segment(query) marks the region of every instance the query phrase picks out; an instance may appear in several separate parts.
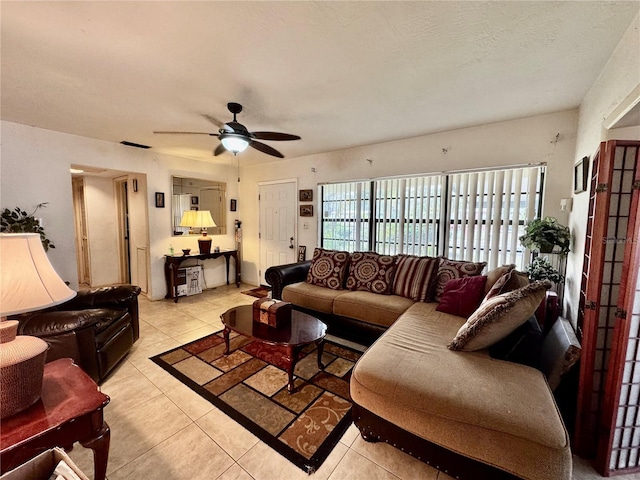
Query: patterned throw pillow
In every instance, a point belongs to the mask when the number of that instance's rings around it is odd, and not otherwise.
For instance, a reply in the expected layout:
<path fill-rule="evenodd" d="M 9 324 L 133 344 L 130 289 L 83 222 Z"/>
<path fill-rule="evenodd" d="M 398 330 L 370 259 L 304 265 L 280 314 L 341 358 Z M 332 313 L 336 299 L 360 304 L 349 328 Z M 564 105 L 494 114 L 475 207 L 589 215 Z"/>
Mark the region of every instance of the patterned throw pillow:
<path fill-rule="evenodd" d="M 393 283 L 393 278 L 396 267 L 396 256 L 382 255 L 372 252 L 354 252 L 351 257 L 351 261 L 346 285 L 348 289 L 369 291 L 373 293 L 382 294 L 390 294 Z"/>
<path fill-rule="evenodd" d="M 436 281 L 435 284 L 435 300 L 439 301 L 444 291 L 446 285 L 448 281 L 454 279 L 480 275 L 486 265 L 486 262 L 481 262 L 477 263 L 464 261 L 453 261 L 446 258 L 441 258 Z"/>
<path fill-rule="evenodd" d="M 474 276 L 450 280 L 446 285 L 444 292 L 435 310 L 466 318 L 468 318 L 476 310 L 483 300 L 485 285 L 487 280 L 487 276 Z"/>
<path fill-rule="evenodd" d="M 398 255 L 398 259 L 394 281 L 393 294 L 401 296 L 411 299 L 417 302 L 426 302 L 430 300 L 429 295 L 436 277 L 439 263 L 439 258 L 433 257 L 423 257 L 407 255 Z"/>
<path fill-rule="evenodd" d="M 551 282 L 546 280 L 534 282 L 514 291 L 495 296 L 483 302 L 480 306 L 459 329 L 456 336 L 447 347 L 452 350 L 473 351 L 489 347 L 504 338 L 521 325 L 532 315 L 545 297 L 546 290 L 551 287 Z"/>
<path fill-rule="evenodd" d="M 331 289 L 338 290 L 342 288 L 350 257 L 349 253 L 345 251 L 326 250 L 321 248 L 315 248 L 310 268 L 306 280 L 307 283 L 326 287 Z"/>

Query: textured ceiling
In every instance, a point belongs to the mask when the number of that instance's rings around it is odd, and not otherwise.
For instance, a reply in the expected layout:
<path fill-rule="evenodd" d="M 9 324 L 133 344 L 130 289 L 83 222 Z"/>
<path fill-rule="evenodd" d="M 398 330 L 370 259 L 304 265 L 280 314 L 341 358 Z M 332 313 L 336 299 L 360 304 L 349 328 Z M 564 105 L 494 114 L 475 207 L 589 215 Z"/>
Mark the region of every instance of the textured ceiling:
<path fill-rule="evenodd" d="M 154 136 L 153 130 L 217 131 L 205 115 L 223 122 L 232 120 L 225 103 L 235 100 L 245 106 L 237 119 L 251 130 L 273 130 L 301 135 L 301 142 L 267 142 L 289 158 L 578 107 L 640 7 L 638 2 L 141 2 L 1 2 L 1 119 L 113 142 L 124 140 L 153 146 L 158 151 L 216 162 L 230 162 L 231 154 L 211 157 L 218 140 L 207 136 Z M 275 159 L 250 149 L 241 156 L 248 164 Z"/>

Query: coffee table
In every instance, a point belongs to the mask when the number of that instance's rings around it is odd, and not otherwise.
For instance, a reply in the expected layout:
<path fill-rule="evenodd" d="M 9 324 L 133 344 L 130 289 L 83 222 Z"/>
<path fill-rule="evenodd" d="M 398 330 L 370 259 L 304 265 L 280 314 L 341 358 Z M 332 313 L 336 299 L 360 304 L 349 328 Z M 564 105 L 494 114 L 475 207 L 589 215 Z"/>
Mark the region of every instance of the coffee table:
<path fill-rule="evenodd" d="M 318 354 L 317 360 L 319 369 L 324 369 L 321 359 L 323 351 L 327 326 L 317 318 L 302 312 L 292 310 L 291 322 L 281 328 L 277 328 L 253 321 L 253 305 L 242 305 L 230 309 L 221 315 L 221 320 L 225 327 L 223 333 L 226 346 L 225 354 L 230 354 L 230 347 L 229 336 L 231 331 L 265 344 L 284 346 L 287 350 L 287 364 L 288 382 L 287 389 L 291 394 L 294 389 L 293 373 L 301 350 L 306 346 L 316 342 Z"/>

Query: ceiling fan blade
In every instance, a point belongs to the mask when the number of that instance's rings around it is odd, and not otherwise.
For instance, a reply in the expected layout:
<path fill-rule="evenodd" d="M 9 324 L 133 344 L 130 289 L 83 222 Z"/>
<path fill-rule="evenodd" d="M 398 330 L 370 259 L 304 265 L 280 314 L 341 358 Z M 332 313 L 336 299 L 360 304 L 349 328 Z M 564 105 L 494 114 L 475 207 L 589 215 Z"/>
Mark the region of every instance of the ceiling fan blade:
<path fill-rule="evenodd" d="M 217 133 L 199 132 L 194 132 L 174 131 L 155 131 L 152 133 L 157 134 L 187 134 L 200 135 L 204 135 L 217 136 Z"/>
<path fill-rule="evenodd" d="M 290 134 L 275 132 L 262 131 L 260 132 L 251 132 L 251 135 L 255 138 L 263 140 L 286 141 L 302 139 L 300 136 Z"/>
<path fill-rule="evenodd" d="M 203 117 L 218 128 L 223 128 L 224 123 L 220 121 L 214 117 L 210 115 L 206 114 L 202 114 Z"/>
<path fill-rule="evenodd" d="M 225 147 L 224 147 L 221 142 L 218 146 L 214 151 L 213 155 L 216 156 L 217 156 L 227 151 Z"/>
<path fill-rule="evenodd" d="M 284 158 L 284 155 L 275 149 L 270 146 L 254 140 L 251 140 L 249 143 L 250 146 L 264 153 L 280 158 Z"/>

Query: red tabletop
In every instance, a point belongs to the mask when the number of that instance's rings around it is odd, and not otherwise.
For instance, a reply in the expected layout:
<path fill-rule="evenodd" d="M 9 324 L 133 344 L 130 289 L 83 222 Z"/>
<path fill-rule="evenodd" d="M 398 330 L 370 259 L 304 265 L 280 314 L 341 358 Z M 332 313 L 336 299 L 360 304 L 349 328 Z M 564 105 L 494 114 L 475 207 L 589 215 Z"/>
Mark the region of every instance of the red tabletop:
<path fill-rule="evenodd" d="M 43 435 L 78 417 L 105 407 L 110 401 L 109 397 L 99 391 L 95 382 L 70 359 L 66 358 L 53 361 L 45 365 L 41 399 L 29 408 L 2 420 L 0 424 L 0 449 L 4 451 L 10 447 Z"/>

